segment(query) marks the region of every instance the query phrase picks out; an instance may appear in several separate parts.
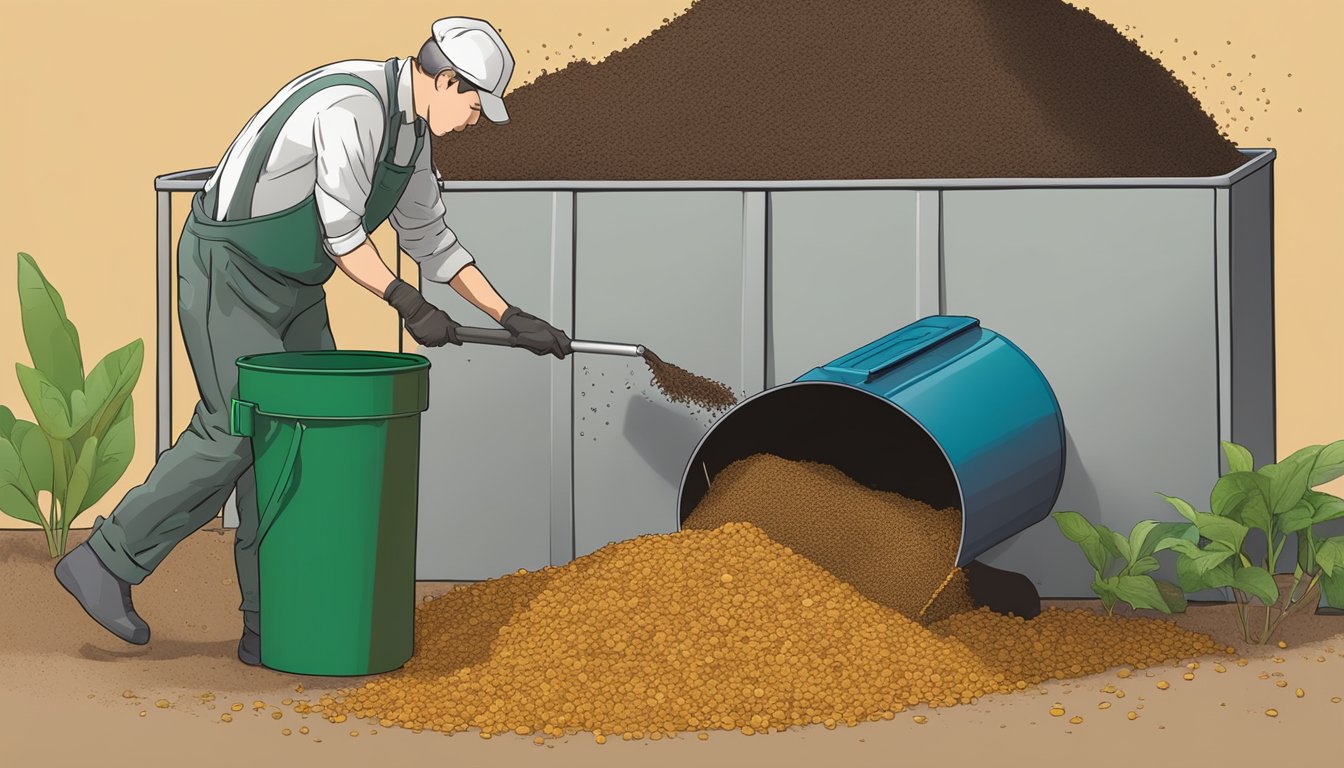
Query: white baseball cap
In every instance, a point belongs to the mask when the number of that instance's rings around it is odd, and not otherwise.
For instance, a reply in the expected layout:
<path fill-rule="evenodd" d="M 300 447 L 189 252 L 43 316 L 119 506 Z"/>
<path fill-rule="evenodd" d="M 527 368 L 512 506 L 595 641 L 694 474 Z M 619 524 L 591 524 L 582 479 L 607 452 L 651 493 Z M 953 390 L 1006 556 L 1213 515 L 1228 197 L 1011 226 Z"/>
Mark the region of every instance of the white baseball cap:
<path fill-rule="evenodd" d="M 509 119 L 502 97 L 514 70 L 514 60 L 508 48 L 494 27 L 484 20 L 467 17 L 450 17 L 436 21 L 432 26 L 432 36 L 452 67 L 471 83 L 478 86 L 482 114 L 493 123 L 507 123 Z"/>

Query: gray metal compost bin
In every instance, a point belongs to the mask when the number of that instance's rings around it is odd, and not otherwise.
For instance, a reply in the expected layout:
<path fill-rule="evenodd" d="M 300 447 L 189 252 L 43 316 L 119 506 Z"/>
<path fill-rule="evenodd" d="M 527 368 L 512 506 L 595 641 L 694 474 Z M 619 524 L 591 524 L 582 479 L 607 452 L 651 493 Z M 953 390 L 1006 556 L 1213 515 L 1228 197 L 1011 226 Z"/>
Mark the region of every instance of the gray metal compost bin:
<path fill-rule="evenodd" d="M 1219 438 L 1245 443 L 1261 462 L 1275 458 L 1272 254 L 1273 149 L 1246 149 L 1246 164 L 1226 176 L 1203 178 L 855 180 L 834 181 L 444 182 L 450 223 L 504 297 L 582 338 L 643 343 L 670 361 L 725 382 L 745 396 L 793 379 L 815 365 L 929 314 L 971 315 L 1014 340 L 1044 371 L 1067 419 L 1067 472 L 1057 505 L 1125 531 L 1139 519 L 1174 517 L 1153 491 L 1204 499 L 1220 471 Z M 437 396 L 424 418 L 418 568 L 421 579 L 477 579 L 565 562 L 614 540 L 677 529 L 677 490 L 684 462 L 712 421 L 661 398 L 636 360 L 590 356 L 557 361 L 503 348 L 423 349 Z M 1046 596 L 1090 596 L 1087 563 L 1047 520 L 985 554 L 989 564 L 1027 573 Z M 199 189 L 209 170 L 159 176 L 159 447 L 169 445 L 170 192 Z M 464 323 L 490 324 L 446 285 L 421 283 L 426 296 Z"/>

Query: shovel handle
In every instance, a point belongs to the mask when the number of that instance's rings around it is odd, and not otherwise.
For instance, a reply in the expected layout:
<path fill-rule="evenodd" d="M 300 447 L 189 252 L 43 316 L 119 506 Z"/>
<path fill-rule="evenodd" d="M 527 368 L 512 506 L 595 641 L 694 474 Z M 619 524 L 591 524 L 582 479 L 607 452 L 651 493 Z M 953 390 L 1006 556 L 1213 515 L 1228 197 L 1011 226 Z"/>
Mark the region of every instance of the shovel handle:
<path fill-rule="evenodd" d="M 456 331 L 459 339 L 464 343 L 503 346 L 514 346 L 512 335 L 505 329 L 499 329 L 464 326 L 459 326 Z M 617 355 L 640 357 L 644 354 L 644 346 L 638 345 L 576 340 L 571 340 L 571 347 L 574 352 Z"/>

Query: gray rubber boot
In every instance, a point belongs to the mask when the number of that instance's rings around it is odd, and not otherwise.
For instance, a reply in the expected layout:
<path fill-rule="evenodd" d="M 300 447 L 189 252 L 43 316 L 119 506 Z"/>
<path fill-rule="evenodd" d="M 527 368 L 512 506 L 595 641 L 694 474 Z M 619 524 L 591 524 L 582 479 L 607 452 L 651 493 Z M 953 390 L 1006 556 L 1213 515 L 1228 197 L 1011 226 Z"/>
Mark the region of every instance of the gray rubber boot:
<path fill-rule="evenodd" d="M 142 645 L 149 641 L 150 627 L 134 610 L 131 597 L 131 585 L 109 571 L 86 541 L 65 555 L 54 568 L 56 579 L 80 604 L 89 616 L 104 628 L 126 642 Z"/>
<path fill-rule="evenodd" d="M 238 646 L 238 658 L 244 663 L 253 666 L 261 666 L 260 651 L 260 638 L 258 633 L 245 628 Z"/>

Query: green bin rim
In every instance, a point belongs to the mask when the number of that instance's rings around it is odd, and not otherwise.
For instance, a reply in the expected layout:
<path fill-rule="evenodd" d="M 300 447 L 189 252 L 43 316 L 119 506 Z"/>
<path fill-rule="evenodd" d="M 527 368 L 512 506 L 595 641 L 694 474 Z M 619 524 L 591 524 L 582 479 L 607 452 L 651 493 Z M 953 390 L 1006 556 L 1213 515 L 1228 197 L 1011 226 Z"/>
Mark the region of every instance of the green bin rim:
<path fill-rule="evenodd" d="M 423 370 L 430 368 L 430 360 L 417 354 L 374 351 L 323 350 L 300 352 L 277 352 L 242 356 L 236 359 L 237 366 L 241 369 L 270 373 L 286 373 L 308 375 L 392 374 Z M 337 367 L 329 364 L 336 360 L 346 360 L 351 362 L 368 361 L 367 366 Z"/>

